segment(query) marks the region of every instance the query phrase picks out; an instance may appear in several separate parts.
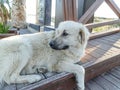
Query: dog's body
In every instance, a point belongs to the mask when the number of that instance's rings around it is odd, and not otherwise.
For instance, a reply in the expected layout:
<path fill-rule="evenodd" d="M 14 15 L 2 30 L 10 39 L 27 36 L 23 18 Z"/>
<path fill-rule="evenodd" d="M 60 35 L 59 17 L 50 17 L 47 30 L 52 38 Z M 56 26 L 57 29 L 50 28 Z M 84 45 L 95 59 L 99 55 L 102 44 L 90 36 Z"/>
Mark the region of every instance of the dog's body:
<path fill-rule="evenodd" d="M 60 72 L 64 71 L 74 73 L 76 76 L 79 88 L 79 90 L 84 90 L 84 69 L 82 66 L 75 64 L 75 63 L 79 61 L 82 56 L 84 55 L 84 51 L 86 46 L 89 35 L 89 33 L 87 29 L 81 24 L 75 22 L 69 21 L 65 21 L 67 22 L 62 22 L 59 26 L 56 31 L 44 32 L 34 34 L 24 35 L 14 36 L 0 40 L 0 82 L 4 81 L 9 84 L 12 83 L 25 83 L 27 82 L 32 83 L 40 80 L 42 78 L 38 75 L 33 75 L 35 74 L 30 75 L 28 74 L 35 73 L 36 73 L 36 69 L 38 69 L 42 67 L 46 67 L 50 72 L 55 71 Z"/>

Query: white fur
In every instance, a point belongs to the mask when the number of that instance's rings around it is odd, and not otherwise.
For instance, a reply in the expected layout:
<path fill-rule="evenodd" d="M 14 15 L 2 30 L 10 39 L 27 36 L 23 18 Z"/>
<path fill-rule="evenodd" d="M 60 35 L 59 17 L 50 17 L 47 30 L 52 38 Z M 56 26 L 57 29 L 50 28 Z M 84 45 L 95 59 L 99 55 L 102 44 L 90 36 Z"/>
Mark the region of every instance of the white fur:
<path fill-rule="evenodd" d="M 45 67 L 49 70 L 47 71 L 55 71 L 59 72 L 64 71 L 73 73 L 77 76 L 76 77 L 78 84 L 79 90 L 84 90 L 84 76 L 85 72 L 83 67 L 74 63 L 78 62 L 83 55 L 87 42 L 89 35 L 87 28 L 85 28 L 82 24 L 71 21 L 67 21 L 60 23 L 60 24 L 56 30 L 54 33 L 54 31 L 37 33 L 35 34 L 21 35 L 9 37 L 10 38 L 5 38 L 0 40 L 0 81 L 1 83 L 4 81 L 9 84 L 14 83 L 28 83 L 26 82 L 32 83 L 40 80 L 42 78 L 38 75 L 32 74 L 33 75 L 29 75 L 27 74 L 36 73 L 37 68 Z M 57 39 L 55 38 L 60 39 L 56 41 L 63 43 L 61 44 L 66 44 L 70 45 L 69 49 L 63 50 L 55 50 L 50 47 L 49 44 L 51 40 L 53 40 Z M 81 29 L 84 32 L 85 36 L 85 40 L 83 44 L 80 44 L 80 41 L 77 39 L 82 39 L 83 38 L 79 38 L 79 33 Z M 65 37 L 61 37 L 63 30 L 66 30 L 72 36 Z"/>

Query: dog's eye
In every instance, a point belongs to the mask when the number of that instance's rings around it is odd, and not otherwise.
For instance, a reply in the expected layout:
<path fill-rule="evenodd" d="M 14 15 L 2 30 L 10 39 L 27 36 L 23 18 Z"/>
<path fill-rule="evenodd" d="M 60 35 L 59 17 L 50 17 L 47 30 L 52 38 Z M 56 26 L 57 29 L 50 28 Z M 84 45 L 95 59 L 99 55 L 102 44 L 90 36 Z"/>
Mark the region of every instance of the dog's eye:
<path fill-rule="evenodd" d="M 69 34 L 64 30 L 63 34 L 61 35 L 63 36 L 67 36 Z"/>

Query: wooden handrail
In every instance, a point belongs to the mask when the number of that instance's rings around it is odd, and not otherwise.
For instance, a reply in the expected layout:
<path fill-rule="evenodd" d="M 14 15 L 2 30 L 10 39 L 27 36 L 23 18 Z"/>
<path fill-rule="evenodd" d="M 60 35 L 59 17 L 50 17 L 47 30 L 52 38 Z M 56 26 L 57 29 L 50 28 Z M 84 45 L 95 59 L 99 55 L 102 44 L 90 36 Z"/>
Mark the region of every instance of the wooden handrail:
<path fill-rule="evenodd" d="M 113 0 L 96 0 L 93 4 L 84 14 L 79 20 L 79 22 L 83 23 L 83 24 L 87 23 L 87 22 L 94 14 L 94 13 L 97 9 L 103 2 L 103 1 L 107 1 L 106 2 L 109 6 L 120 19 L 120 9 Z"/>
<path fill-rule="evenodd" d="M 116 24 L 120 23 L 120 19 L 116 20 L 108 21 L 95 23 L 85 24 L 85 26 L 89 29 L 90 29 L 102 26 L 109 25 Z"/>
<path fill-rule="evenodd" d="M 120 32 L 120 29 L 112 29 L 114 30 L 109 30 L 105 32 L 93 33 L 91 34 L 89 40 L 98 38 L 110 35 Z"/>

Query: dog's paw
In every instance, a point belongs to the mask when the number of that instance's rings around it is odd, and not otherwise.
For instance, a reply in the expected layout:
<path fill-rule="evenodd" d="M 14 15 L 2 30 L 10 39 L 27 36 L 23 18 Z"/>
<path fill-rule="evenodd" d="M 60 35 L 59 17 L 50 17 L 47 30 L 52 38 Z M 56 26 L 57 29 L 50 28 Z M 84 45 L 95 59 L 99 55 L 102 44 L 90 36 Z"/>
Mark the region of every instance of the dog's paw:
<path fill-rule="evenodd" d="M 28 82 L 31 83 L 37 82 L 38 81 L 42 79 L 42 77 L 38 75 L 31 75 L 29 78 Z"/>
<path fill-rule="evenodd" d="M 47 72 L 47 68 L 45 67 L 40 67 L 42 68 L 37 68 L 37 72 L 40 73 L 46 73 Z"/>

